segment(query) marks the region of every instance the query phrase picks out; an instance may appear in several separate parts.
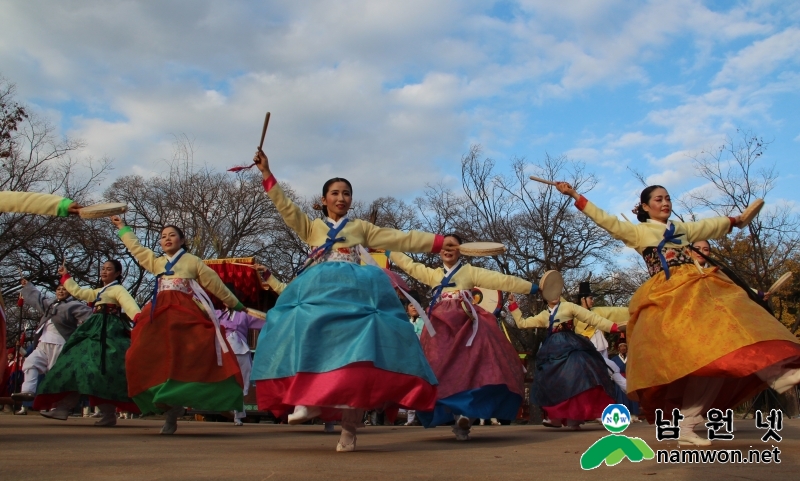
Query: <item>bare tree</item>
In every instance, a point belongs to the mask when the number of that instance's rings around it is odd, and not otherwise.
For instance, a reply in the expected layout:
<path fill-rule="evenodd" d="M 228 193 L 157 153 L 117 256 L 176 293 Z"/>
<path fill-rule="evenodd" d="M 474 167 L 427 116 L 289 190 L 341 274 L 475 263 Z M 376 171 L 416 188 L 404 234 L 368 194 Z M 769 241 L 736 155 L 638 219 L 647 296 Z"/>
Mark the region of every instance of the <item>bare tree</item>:
<path fill-rule="evenodd" d="M 699 175 L 709 182 L 707 188 L 693 191 L 681 198 L 680 203 L 692 216 L 699 210 L 709 210 L 719 215 L 737 215 L 758 198 L 766 199 L 774 188 L 779 175 L 773 164 L 762 166 L 764 154 L 769 143 L 750 131 L 737 130 L 737 138 L 728 137 L 723 145 L 694 154 L 691 158 Z M 800 218 L 788 205 L 767 205 L 746 229 L 724 238 L 711 242 L 714 254 L 733 267 L 740 276 L 753 287 L 766 289 L 793 263 L 800 259 Z M 780 320 L 788 311 L 780 308 L 776 313 Z M 792 325 L 794 318 L 781 319 L 788 325 Z"/>

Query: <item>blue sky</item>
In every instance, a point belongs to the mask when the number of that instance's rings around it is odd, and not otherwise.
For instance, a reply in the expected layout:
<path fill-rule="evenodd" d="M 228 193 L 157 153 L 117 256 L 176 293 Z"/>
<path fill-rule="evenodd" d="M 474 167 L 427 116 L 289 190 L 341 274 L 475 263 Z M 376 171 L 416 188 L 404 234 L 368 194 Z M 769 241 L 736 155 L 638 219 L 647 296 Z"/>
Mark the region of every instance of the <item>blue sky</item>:
<path fill-rule="evenodd" d="M 476 142 L 502 167 L 514 156 L 538 161 L 547 153 L 585 162 L 601 181 L 591 197 L 612 212 L 629 211 L 641 187 L 627 169 L 632 166 L 677 195 L 704 184 L 695 174 L 688 155 L 718 144 L 738 128 L 749 129 L 771 141 L 764 162 L 776 164 L 781 176 L 771 200 L 797 205 L 800 135 L 800 3 L 780 1 L 707 2 L 687 0 L 640 2 L 603 0 L 443 1 L 272 1 L 57 2 L 0 0 L 4 21 L 0 36 L 0 74 L 17 84 L 19 98 L 54 120 L 63 134 L 85 140 L 84 156 L 114 158 L 114 175 L 159 173 L 172 155 L 174 136 L 185 134 L 195 141 L 195 160 L 222 169 L 251 159 L 266 109 L 273 113 L 266 144 L 276 175 L 307 195 L 315 194 L 326 178 L 345 175 L 355 183 L 357 198 L 367 201 L 383 194 L 412 199 L 430 182 L 456 183 L 460 157 Z"/>

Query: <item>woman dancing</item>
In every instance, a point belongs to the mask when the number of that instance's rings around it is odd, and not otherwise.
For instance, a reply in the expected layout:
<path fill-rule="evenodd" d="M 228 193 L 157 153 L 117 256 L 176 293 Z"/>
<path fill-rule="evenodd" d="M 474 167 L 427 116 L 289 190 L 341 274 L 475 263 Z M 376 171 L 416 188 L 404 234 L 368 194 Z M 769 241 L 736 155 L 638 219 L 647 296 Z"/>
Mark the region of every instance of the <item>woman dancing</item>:
<path fill-rule="evenodd" d="M 439 394 L 434 409 L 418 410 L 417 415 L 423 426 L 432 427 L 456 420 L 453 430 L 457 440 L 468 441 L 471 426 L 476 419 L 515 419 L 522 400 L 524 375 L 522 364 L 516 351 L 499 328 L 495 316 L 478 306 L 473 305 L 471 290 L 476 287 L 526 294 L 537 292 L 538 286 L 520 278 L 472 266 L 462 261 L 458 247 L 440 252 L 443 268 L 431 269 L 398 252 L 391 252 L 390 257 L 393 263 L 420 282 L 434 288 L 434 296 L 428 309 L 435 336 L 425 329 L 420 339 L 424 352 L 439 381 Z M 462 243 L 460 236 L 450 234 L 445 237 L 457 246 Z"/>
<path fill-rule="evenodd" d="M 136 319 L 126 360 L 129 395 L 139 407 L 142 413 L 165 412 L 166 418 L 160 434 L 173 434 L 177 429 L 177 420 L 184 412 L 184 406 L 213 411 L 232 411 L 240 409 L 243 404 L 243 382 L 236 356 L 223 336 L 212 303 L 204 289 L 208 290 L 224 304 L 237 312 L 246 309 L 225 286 L 217 274 L 197 257 L 184 250 L 185 238 L 182 230 L 170 224 L 161 230 L 160 245 L 165 255 L 156 257 L 153 251 L 141 245 L 130 227 L 117 215 L 110 219 L 118 229 L 120 238 L 142 267 L 156 276 L 153 296 Z"/>
<path fill-rule="evenodd" d="M 356 426 L 361 422 L 364 409 L 431 409 L 436 399 L 436 379 L 422 352 L 413 330 L 387 276 L 377 266 L 359 266 L 358 246 L 419 252 L 437 252 L 447 245 L 442 236 L 414 231 L 408 233 L 376 226 L 364 221 L 346 217 L 352 201 L 352 187 L 346 179 L 334 178 L 324 183 L 321 202 L 326 219 L 311 219 L 285 195 L 269 168 L 267 156 L 259 148 L 254 159 L 263 175 L 265 189 L 284 220 L 312 250 L 297 277 L 285 287 L 261 332 L 255 355 L 252 378 L 256 381 L 259 409 L 268 409 L 279 415 L 296 406 L 288 420 L 293 425 L 317 416 L 327 421 L 342 414 L 342 431 L 336 450 L 342 452 L 356 450 Z"/>
<path fill-rule="evenodd" d="M 125 365 L 125 356 L 130 344 L 130 325 L 121 315 L 122 311 L 131 319 L 140 313 L 139 306 L 122 285 L 122 264 L 117 260 L 109 260 L 103 264 L 100 270 L 100 277 L 103 287 L 98 289 L 82 288 L 71 277 L 64 266 L 58 267 L 62 285 L 75 298 L 92 303 L 93 314 L 70 336 L 55 364 L 39 387 L 34 402 L 34 408 L 38 410 L 53 409 L 41 414 L 51 419 L 66 420 L 70 411 L 79 403 L 81 394 L 88 396 L 91 406 L 99 406 L 102 416 L 95 426 L 114 426 L 117 420 L 115 410 L 138 413 L 139 410 L 129 396 Z"/>
<path fill-rule="evenodd" d="M 543 424 L 549 427 L 559 428 L 563 426 L 576 430 L 587 420 L 599 418 L 606 407 L 614 402 L 616 392 L 611 373 L 602 355 L 587 337 L 575 333 L 575 322 L 580 321 L 604 332 L 624 332 L 625 328 L 595 313 L 575 304 L 556 298 L 547 300 L 548 308 L 535 316 L 523 319 L 512 294 L 509 309 L 518 328 L 548 328 L 547 336 L 536 354 L 536 370 L 531 391 L 531 404 L 541 407 L 546 417 Z M 551 274 L 557 272 L 550 271 L 542 277 L 541 284 L 545 284 Z"/>
<path fill-rule="evenodd" d="M 692 432 L 709 408 L 730 409 L 768 386 L 781 393 L 800 382 L 800 342 L 775 318 L 749 298 L 744 291 L 716 269 L 698 269 L 684 249 L 688 242 L 724 237 L 734 226 L 742 228 L 747 224 L 739 217 L 715 217 L 687 223 L 669 221 L 672 210 L 671 198 L 664 187 L 656 185 L 644 188 L 635 211 L 640 224 L 622 222 L 597 207 L 564 182 L 557 182 L 557 190 L 574 198 L 576 207 L 616 238 L 642 254 L 652 277 L 637 290 L 629 304 L 630 318 L 628 326 L 629 360 L 627 367 L 628 396 L 639 400 L 643 414 L 653 424 L 656 409 L 662 409 L 668 418 L 673 408 L 679 408 L 683 417 L 679 442 L 683 444 L 706 445 L 712 443 Z"/>

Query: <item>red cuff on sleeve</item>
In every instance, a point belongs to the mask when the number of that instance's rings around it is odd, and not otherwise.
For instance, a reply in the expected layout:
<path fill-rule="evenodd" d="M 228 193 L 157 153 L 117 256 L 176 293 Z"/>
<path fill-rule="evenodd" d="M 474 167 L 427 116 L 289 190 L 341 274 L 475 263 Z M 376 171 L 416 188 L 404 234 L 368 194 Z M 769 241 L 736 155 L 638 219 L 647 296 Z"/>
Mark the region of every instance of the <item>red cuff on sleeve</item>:
<path fill-rule="evenodd" d="M 66 281 L 67 280 L 71 278 L 70 274 L 67 273 L 63 275 L 60 280 L 60 284 L 63 285 Z"/>
<path fill-rule="evenodd" d="M 730 222 L 730 226 L 728 232 L 728 233 L 732 232 L 734 225 L 735 227 L 736 222 L 736 218 L 732 217 L 728 217 L 728 218 Z"/>
<path fill-rule="evenodd" d="M 431 251 L 433 253 L 438 253 L 441 251 L 443 244 L 444 240 L 444 236 L 437 234 L 435 237 L 433 245 Z"/>
<path fill-rule="evenodd" d="M 514 311 L 518 309 L 519 307 L 517 303 L 515 302 L 511 302 L 513 303 L 509 304 L 508 309 L 510 311 Z"/>
<path fill-rule="evenodd" d="M 611 328 L 610 333 L 614 334 L 615 333 L 619 333 L 618 327 L 616 323 L 613 323 Z"/>
<path fill-rule="evenodd" d="M 588 198 L 587 200 L 583 195 L 581 195 L 574 205 L 581 211 L 583 211 L 586 206 L 588 202 Z"/>
<path fill-rule="evenodd" d="M 267 179 L 263 180 L 262 184 L 266 192 L 269 192 L 277 183 L 277 181 L 273 174 Z"/>

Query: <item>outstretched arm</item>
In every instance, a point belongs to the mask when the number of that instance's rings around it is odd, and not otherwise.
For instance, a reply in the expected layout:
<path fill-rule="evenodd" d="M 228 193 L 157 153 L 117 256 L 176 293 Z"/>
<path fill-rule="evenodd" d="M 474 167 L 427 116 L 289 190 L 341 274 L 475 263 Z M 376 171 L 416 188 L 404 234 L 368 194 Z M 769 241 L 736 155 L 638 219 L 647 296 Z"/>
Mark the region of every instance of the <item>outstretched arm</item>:
<path fill-rule="evenodd" d="M 442 279 L 442 275 L 437 270 L 429 268 L 420 263 L 415 262 L 412 258 L 401 252 L 396 252 L 392 251 L 389 257 L 392 262 L 409 275 L 413 277 L 420 282 L 432 287 L 438 286 Z"/>
<path fill-rule="evenodd" d="M 0 191 L 0 212 L 12 212 L 55 216 L 62 217 L 77 214 L 81 206 L 70 199 L 56 195 L 30 192 Z"/>
<path fill-rule="evenodd" d="M 528 281 L 515 276 L 507 275 L 491 270 L 475 267 L 471 267 L 470 270 L 472 276 L 471 280 L 474 286 L 494 290 L 499 290 L 523 295 L 532 294 L 538 291 L 538 285 L 532 283 Z"/>

